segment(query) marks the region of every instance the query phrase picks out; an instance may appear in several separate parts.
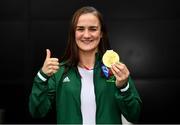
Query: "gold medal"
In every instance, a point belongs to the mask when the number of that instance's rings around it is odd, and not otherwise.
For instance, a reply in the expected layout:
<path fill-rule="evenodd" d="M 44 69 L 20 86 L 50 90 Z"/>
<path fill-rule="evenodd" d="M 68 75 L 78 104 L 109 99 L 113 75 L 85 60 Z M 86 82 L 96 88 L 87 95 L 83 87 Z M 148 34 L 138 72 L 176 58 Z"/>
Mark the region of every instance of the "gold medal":
<path fill-rule="evenodd" d="M 118 63 L 120 61 L 120 57 L 119 56 L 115 51 L 111 50 L 107 50 L 104 54 L 102 58 L 103 63 L 106 67 L 110 68 L 112 64 Z"/>

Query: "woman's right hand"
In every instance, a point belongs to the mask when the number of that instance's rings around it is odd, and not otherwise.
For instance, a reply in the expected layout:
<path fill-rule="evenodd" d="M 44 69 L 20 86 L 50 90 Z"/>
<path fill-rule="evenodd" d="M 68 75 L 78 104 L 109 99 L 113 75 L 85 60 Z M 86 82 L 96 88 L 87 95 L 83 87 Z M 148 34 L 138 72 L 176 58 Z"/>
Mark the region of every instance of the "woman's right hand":
<path fill-rule="evenodd" d="M 49 76 L 50 76 L 57 72 L 59 68 L 59 64 L 58 60 L 59 62 L 58 58 L 51 58 L 51 53 L 49 49 L 46 49 L 46 59 L 45 60 L 42 68 L 42 72 Z"/>

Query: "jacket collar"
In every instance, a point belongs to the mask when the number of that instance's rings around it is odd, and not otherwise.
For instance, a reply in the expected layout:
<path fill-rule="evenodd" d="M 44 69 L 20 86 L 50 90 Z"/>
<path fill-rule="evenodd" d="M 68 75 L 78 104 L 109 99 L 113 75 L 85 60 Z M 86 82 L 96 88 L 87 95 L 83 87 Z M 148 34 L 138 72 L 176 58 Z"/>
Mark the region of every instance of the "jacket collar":
<path fill-rule="evenodd" d="M 97 53 L 99 52 L 95 53 L 95 62 L 94 69 L 96 69 L 100 66 L 102 57 L 101 57 L 99 53 Z M 81 77 L 77 67 L 78 66 L 72 68 L 75 70 L 75 71 L 78 77 Z"/>

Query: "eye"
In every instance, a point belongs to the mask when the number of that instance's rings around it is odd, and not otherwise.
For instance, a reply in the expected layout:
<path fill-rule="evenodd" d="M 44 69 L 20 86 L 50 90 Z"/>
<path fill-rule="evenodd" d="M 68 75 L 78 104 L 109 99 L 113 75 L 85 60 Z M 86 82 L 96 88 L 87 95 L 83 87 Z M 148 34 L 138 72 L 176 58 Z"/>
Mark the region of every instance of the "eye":
<path fill-rule="evenodd" d="M 98 29 L 94 28 L 91 28 L 88 30 L 92 31 L 96 31 Z"/>
<path fill-rule="evenodd" d="M 79 31 L 83 31 L 83 29 L 81 28 L 79 28 L 75 30 Z"/>
<path fill-rule="evenodd" d="M 91 26 L 90 28 L 89 26 L 89 31 L 90 31 L 94 32 L 98 30 L 98 27 L 96 26 Z"/>
<path fill-rule="evenodd" d="M 82 27 L 78 27 L 77 26 L 76 31 L 83 31 L 85 29 Z"/>

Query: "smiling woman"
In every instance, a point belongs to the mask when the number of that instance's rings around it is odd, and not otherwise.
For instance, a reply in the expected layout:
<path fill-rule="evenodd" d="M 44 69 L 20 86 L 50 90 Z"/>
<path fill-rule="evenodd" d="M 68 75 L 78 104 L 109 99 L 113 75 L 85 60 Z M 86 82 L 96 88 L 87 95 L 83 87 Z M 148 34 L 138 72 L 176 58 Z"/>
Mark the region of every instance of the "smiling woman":
<path fill-rule="evenodd" d="M 101 28 L 100 23 L 98 19 L 94 14 L 88 13 L 89 14 L 84 14 L 80 16 L 77 24 L 76 31 L 75 30 L 76 43 L 79 49 L 80 65 L 81 66 L 85 65 L 86 67 L 90 68 L 91 70 L 94 66 L 94 59 L 93 54 L 94 56 L 97 51 L 98 53 L 98 45 L 102 36 L 101 33 Z M 85 60 L 89 62 L 90 61 L 89 65 L 86 65 L 87 64 L 89 63 L 85 62 L 81 62 L 84 61 L 82 58 L 86 58 L 87 59 Z"/>
<path fill-rule="evenodd" d="M 78 52 L 84 51 L 82 52 L 91 51 L 97 52 L 97 47 L 100 41 L 101 36 L 102 37 L 101 33 L 101 29 L 99 20 L 98 19 L 95 15 L 91 14 L 84 14 L 80 16 L 78 21 L 77 26 L 75 33 L 76 41 L 78 47 L 80 51 Z"/>
<path fill-rule="evenodd" d="M 33 117 L 44 117 L 52 108 L 52 104 L 56 102 L 57 119 L 57 123 L 62 124 L 70 123 L 75 124 L 121 124 L 123 119 L 122 115 L 130 122 L 137 124 L 140 113 L 142 103 L 128 69 L 125 64 L 118 62 L 112 65 L 110 68 L 103 65 L 102 60 L 103 55 L 110 47 L 107 33 L 101 13 L 93 7 L 83 7 L 76 11 L 71 22 L 67 47 L 64 55 L 60 63 L 57 58 L 52 58 L 50 50 L 48 48 L 47 51 L 46 58 L 42 67 L 34 79 L 32 91 L 29 100 L 29 109 Z M 104 75 L 104 68 L 109 70 L 107 71 L 109 77 L 111 71 L 112 80 L 106 80 L 110 78 Z"/>

